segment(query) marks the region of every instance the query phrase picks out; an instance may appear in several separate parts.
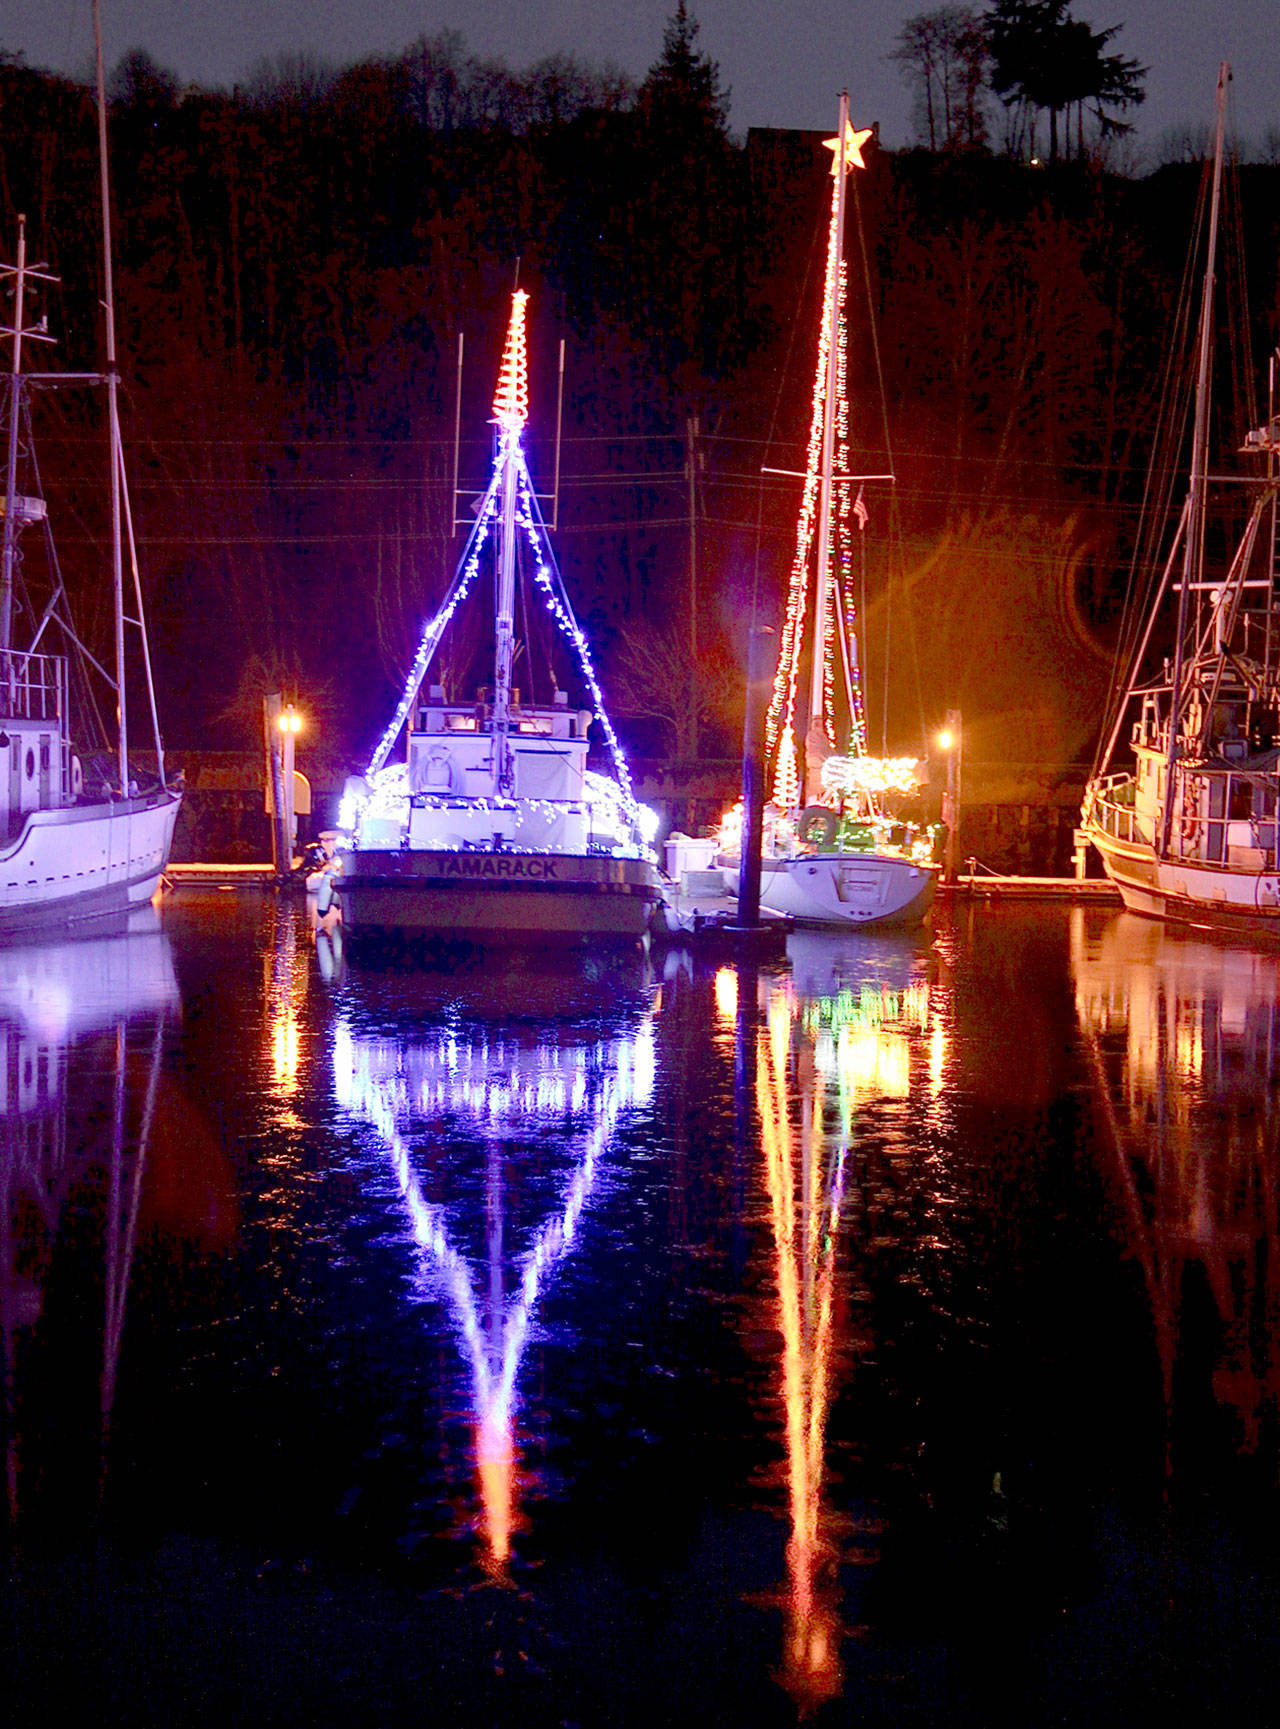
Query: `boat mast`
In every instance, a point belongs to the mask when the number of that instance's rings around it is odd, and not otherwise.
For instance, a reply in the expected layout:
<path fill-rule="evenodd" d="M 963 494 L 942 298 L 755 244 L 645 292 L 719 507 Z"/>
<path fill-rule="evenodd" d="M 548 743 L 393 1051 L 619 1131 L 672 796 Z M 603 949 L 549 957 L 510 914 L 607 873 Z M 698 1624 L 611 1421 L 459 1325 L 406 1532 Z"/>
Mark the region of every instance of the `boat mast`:
<path fill-rule="evenodd" d="M 832 170 L 834 177 L 834 281 L 828 313 L 825 395 L 823 419 L 813 628 L 807 726 L 805 730 L 805 802 L 815 802 L 821 795 L 821 765 L 829 751 L 824 721 L 824 637 L 830 586 L 831 513 L 842 314 L 842 257 L 847 170 L 851 163 L 848 91 L 841 91 Z"/>
<path fill-rule="evenodd" d="M 12 645 L 12 606 L 17 533 L 17 472 L 21 383 L 21 358 L 24 329 L 24 303 L 26 270 L 25 216 L 18 217 L 18 237 L 10 368 L 8 439 L 4 498 L 3 561 L 0 573 L 0 651 L 8 651 Z"/>
<path fill-rule="evenodd" d="M 508 797 L 513 791 L 513 769 L 509 738 L 511 719 L 511 675 L 514 651 L 514 614 L 516 543 L 516 510 L 520 461 L 519 440 L 528 412 L 526 317 L 527 291 L 518 290 L 513 294 L 511 315 L 493 408 L 499 431 L 502 504 L 500 553 L 497 579 L 493 724 L 495 785 L 499 793 Z"/>
<path fill-rule="evenodd" d="M 1202 586 L 1207 484 L 1208 424 L 1212 360 L 1212 327 L 1224 150 L 1226 96 L 1231 74 L 1228 62 L 1220 64 L 1216 98 L 1216 120 L 1207 253 L 1198 332 L 1198 351 L 1189 488 L 1170 693 L 1165 781 L 1166 791 L 1160 842 L 1160 854 L 1168 854 L 1174 813 L 1174 772 L 1178 754 L 1186 635 L 1191 593 Z"/>
<path fill-rule="evenodd" d="M 110 472 L 110 510 L 117 707 L 117 767 L 121 796 L 127 796 L 129 783 L 124 628 L 123 549 L 118 388 L 119 382 L 115 334 L 113 267 L 108 174 L 106 101 L 100 11 L 100 0 L 93 0 L 100 181 L 104 280 L 104 312 Z"/>

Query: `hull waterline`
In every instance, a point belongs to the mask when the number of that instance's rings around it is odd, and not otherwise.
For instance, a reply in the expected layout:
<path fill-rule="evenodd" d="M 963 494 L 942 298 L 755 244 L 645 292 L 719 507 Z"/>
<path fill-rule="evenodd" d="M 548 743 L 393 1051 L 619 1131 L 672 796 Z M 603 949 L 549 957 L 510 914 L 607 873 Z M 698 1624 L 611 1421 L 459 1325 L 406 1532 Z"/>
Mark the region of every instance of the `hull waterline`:
<path fill-rule="evenodd" d="M 1108 878 L 1115 884 L 1128 911 L 1242 939 L 1280 941 L 1280 873 L 1232 870 L 1192 860 L 1158 858 L 1153 848 L 1138 842 L 1122 842 L 1101 828 L 1091 827 L 1085 830 L 1099 855 Z"/>
<path fill-rule="evenodd" d="M 158 889 L 168 858 L 181 799 L 179 791 L 166 792 L 114 802 L 31 811 L 16 839 L 0 849 L 0 932 L 10 933 L 63 926 L 120 912 L 148 902 Z"/>
<path fill-rule="evenodd" d="M 588 943 L 636 944 L 646 936 L 661 893 L 657 871 L 643 860 L 510 852 L 455 852 L 434 850 L 357 851 L 347 855 L 338 887 L 345 927 L 354 937 L 387 935 L 487 945 L 577 946 Z"/>
<path fill-rule="evenodd" d="M 920 924 L 928 914 L 935 895 L 938 873 L 936 867 L 916 864 L 910 860 L 882 854 L 820 853 L 783 860 L 762 860 L 760 906 L 802 924 L 840 929 L 867 927 L 909 927 Z"/>

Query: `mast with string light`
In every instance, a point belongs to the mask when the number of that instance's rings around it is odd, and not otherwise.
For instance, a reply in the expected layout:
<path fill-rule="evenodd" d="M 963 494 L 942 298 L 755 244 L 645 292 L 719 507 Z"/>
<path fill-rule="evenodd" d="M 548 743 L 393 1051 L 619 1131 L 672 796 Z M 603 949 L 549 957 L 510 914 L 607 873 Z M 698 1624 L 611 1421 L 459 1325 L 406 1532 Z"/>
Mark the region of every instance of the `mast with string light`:
<path fill-rule="evenodd" d="M 850 609 L 848 581 L 851 567 L 852 521 L 866 522 L 861 497 L 852 499 L 847 384 L 846 272 L 841 254 L 848 173 L 865 165 L 861 151 L 873 134 L 871 129 L 855 130 L 849 122 L 847 93 L 841 93 L 837 136 L 825 142 L 832 153 L 832 192 L 823 293 L 823 306 L 803 491 L 778 663 L 766 725 L 766 748 L 774 764 L 772 802 L 785 810 L 822 796 L 821 764 L 836 748 L 834 712 L 837 652 L 845 653 L 844 680 L 850 701 L 850 754 L 865 752 L 865 725 L 853 639 L 840 615 Z M 802 707 L 802 666 L 808 627 L 811 646 L 808 687 Z M 803 741 L 805 759 L 802 789 L 798 751 Z"/>

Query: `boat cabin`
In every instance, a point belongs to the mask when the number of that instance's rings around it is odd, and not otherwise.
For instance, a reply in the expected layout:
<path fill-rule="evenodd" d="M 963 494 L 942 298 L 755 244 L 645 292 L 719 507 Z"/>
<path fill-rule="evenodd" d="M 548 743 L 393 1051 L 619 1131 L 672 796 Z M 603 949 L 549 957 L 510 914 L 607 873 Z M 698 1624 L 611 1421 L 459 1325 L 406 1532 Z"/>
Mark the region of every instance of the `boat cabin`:
<path fill-rule="evenodd" d="M 512 800 L 503 800 L 497 785 L 493 709 L 486 696 L 470 704 L 448 704 L 436 685 L 413 714 L 408 741 L 408 778 L 410 798 L 409 844 L 411 848 L 501 843 L 518 848 L 541 850 L 585 849 L 589 841 L 585 778 L 592 711 L 569 708 L 567 693 L 558 693 L 552 705 L 524 706 L 513 692 L 508 734 L 513 770 Z"/>
<path fill-rule="evenodd" d="M 59 808 L 73 801 L 73 763 L 64 741 L 67 671 L 64 657 L 27 654 L 10 651 L 0 655 L 0 833 L 9 834 L 34 810 Z"/>

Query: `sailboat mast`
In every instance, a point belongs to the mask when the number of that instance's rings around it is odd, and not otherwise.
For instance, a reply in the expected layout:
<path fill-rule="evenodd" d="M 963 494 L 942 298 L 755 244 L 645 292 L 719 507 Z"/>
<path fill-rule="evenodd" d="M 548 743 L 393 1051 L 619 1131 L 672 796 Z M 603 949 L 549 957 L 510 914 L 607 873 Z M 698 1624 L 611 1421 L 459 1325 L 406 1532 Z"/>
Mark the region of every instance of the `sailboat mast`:
<path fill-rule="evenodd" d="M 502 495 L 501 537 L 497 578 L 493 734 L 497 759 L 494 764 L 495 783 L 500 793 L 508 795 L 514 790 L 509 738 L 511 719 L 511 676 L 514 653 L 514 614 L 516 546 L 516 513 L 520 456 L 519 442 L 528 407 L 526 328 L 527 291 L 517 290 L 512 296 L 512 309 L 493 410 L 499 427 Z"/>
<path fill-rule="evenodd" d="M 108 171 L 106 102 L 100 9 L 100 0 L 93 0 L 100 181 L 103 247 L 105 348 L 110 476 L 110 520 L 116 667 L 118 772 L 121 795 L 127 796 L 129 786 L 126 682 L 125 669 L 123 547 L 118 388 L 119 382 L 114 315 L 113 262 Z"/>
<path fill-rule="evenodd" d="M 5 481 L 3 539 L 3 563 L 0 572 L 0 650 L 7 651 L 12 647 L 12 608 L 17 531 L 17 464 L 18 460 L 22 341 L 24 330 L 25 260 L 25 216 L 18 217 L 18 240 L 9 388 L 8 442 Z"/>
<path fill-rule="evenodd" d="M 841 292 L 841 264 L 848 161 L 849 119 L 848 92 L 840 94 L 837 137 L 834 145 L 833 238 L 828 316 L 825 394 L 822 436 L 814 608 L 807 727 L 805 731 L 805 788 L 807 801 L 814 801 L 821 795 L 821 763 L 828 751 L 824 721 L 825 625 L 829 604 L 832 495 L 843 296 Z"/>
<path fill-rule="evenodd" d="M 1188 611 L 1192 592 L 1199 587 L 1203 566 L 1207 483 L 1208 425 L 1212 361 L 1213 308 L 1224 154 L 1226 96 L 1232 73 L 1225 60 L 1220 66 L 1216 97 L 1216 121 L 1206 265 L 1199 318 L 1197 367 L 1188 502 L 1171 682 L 1166 765 L 1166 794 L 1160 842 L 1160 853 L 1168 853 L 1174 813 L 1174 771 L 1179 745 L 1179 727 Z"/>

